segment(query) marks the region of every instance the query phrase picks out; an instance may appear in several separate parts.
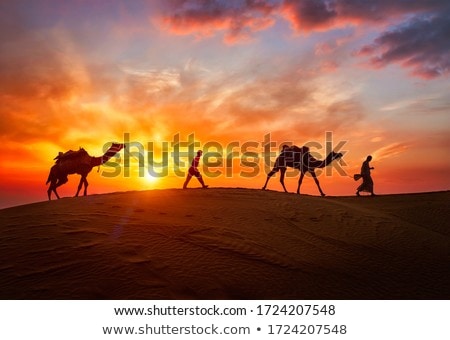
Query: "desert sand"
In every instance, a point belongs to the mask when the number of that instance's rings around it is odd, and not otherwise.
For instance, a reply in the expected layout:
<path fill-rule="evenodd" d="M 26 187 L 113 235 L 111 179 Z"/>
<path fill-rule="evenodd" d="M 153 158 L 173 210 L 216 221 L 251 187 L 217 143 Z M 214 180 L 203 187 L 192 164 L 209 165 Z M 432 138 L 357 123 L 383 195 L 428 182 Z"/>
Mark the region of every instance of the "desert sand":
<path fill-rule="evenodd" d="M 258 190 L 232 188 L 180 189 L 114 193 L 48 201 L 0 210 L 0 299 L 450 299 L 450 192 L 392 195 L 369 197 L 319 197 Z"/>

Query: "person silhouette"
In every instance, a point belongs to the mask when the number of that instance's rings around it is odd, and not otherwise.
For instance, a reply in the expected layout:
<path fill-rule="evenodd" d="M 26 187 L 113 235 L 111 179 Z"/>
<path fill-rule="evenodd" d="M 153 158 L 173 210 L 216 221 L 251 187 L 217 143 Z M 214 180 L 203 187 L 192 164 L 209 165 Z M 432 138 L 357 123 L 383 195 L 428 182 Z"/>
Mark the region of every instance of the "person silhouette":
<path fill-rule="evenodd" d="M 369 155 L 363 163 L 362 162 L 360 177 L 362 177 L 363 181 L 363 182 L 357 189 L 356 195 L 360 197 L 360 192 L 363 191 L 370 192 L 373 197 L 375 195 L 373 190 L 374 184 L 371 175 L 371 170 L 375 169 L 368 164 L 372 160 L 372 156 Z M 358 178 L 360 176 L 358 176 L 354 178 Z"/>
<path fill-rule="evenodd" d="M 208 188 L 208 185 L 205 185 L 202 177 L 198 169 L 199 162 L 202 155 L 202 150 L 198 150 L 197 153 L 196 157 L 194 158 L 188 171 L 187 177 L 184 183 L 183 188 L 184 189 L 186 189 L 188 184 L 192 177 L 193 176 L 195 176 L 198 180 L 202 186 L 204 188 Z"/>

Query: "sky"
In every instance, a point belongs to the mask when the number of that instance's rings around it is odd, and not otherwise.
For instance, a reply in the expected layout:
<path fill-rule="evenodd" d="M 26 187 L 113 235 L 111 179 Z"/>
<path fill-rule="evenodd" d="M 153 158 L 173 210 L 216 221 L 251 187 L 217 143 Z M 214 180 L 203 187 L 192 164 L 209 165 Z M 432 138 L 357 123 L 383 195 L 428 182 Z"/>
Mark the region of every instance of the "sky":
<path fill-rule="evenodd" d="M 450 3 L 446 0 L 370 0 L 231 0 L 227 1 L 181 0 L 129 1 L 107 0 L 7 0 L 0 3 L 0 117 L 0 139 L 2 150 L 0 162 L 0 208 L 47 200 L 45 181 L 58 153 L 83 147 L 93 156 L 101 156 L 110 142 L 125 142 L 130 147 L 88 175 L 90 194 L 118 191 L 181 188 L 189 163 L 198 148 L 206 151 L 200 168 L 209 186 L 261 188 L 282 144 L 309 145 L 317 158 L 324 158 L 331 148 L 344 153 L 343 160 L 318 173 L 322 189 L 329 195 L 354 195 L 358 184 L 352 178 L 368 155 L 373 155 L 375 193 L 384 194 L 450 190 L 450 80 Z M 74 196 L 80 176 L 71 174 L 68 183 L 58 190 L 61 196 Z M 301 193 L 319 195 L 313 179 L 305 177 Z M 291 193 L 296 190 L 298 174 L 290 170 L 285 184 Z M 269 182 L 269 189 L 282 190 L 277 176 Z M 175 159 L 177 144 L 181 153 L 180 162 Z M 165 154 L 169 157 L 163 167 L 159 166 Z M 193 179 L 189 187 L 200 186 Z"/>

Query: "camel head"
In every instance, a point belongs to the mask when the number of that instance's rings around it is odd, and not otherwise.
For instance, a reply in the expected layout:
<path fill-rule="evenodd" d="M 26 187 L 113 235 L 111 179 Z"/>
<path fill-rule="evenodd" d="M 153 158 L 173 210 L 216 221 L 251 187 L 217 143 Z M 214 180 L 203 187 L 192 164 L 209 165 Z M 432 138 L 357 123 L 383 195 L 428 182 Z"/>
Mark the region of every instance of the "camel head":
<path fill-rule="evenodd" d="M 331 158 L 335 159 L 339 159 L 343 157 L 343 154 L 341 153 L 337 153 L 333 151 L 333 157 Z"/>

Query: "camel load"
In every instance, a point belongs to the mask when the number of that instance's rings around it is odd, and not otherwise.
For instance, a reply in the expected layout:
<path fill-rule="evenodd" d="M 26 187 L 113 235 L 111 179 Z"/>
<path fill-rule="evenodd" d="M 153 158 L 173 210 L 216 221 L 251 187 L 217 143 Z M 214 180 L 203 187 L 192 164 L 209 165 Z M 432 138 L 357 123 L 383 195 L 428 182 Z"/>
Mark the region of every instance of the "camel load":
<path fill-rule="evenodd" d="M 88 154 L 87 153 L 85 149 L 80 147 L 81 148 L 77 151 L 70 150 L 64 153 L 63 152 L 59 152 L 59 154 L 53 159 L 57 162 L 54 163 L 58 163 L 62 161 L 68 160 L 74 158 L 83 157 Z"/>

